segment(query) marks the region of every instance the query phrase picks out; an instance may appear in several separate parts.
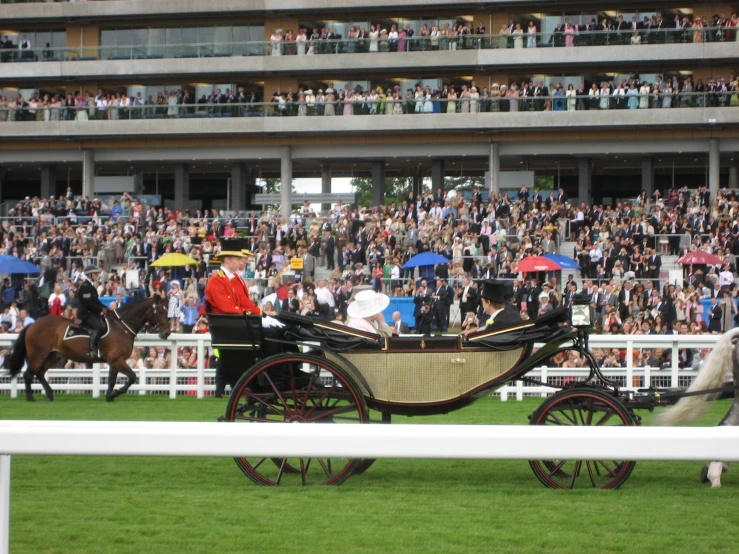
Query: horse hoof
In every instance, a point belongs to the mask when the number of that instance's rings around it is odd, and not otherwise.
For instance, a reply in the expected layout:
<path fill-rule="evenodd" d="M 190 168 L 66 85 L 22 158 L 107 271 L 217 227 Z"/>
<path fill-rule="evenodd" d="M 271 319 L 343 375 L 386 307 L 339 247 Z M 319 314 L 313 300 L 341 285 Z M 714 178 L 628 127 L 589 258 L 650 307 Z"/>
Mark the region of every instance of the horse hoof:
<path fill-rule="evenodd" d="M 35 402 L 35 398 L 31 397 L 28 397 L 26 398 L 27 402 Z"/>
<path fill-rule="evenodd" d="M 53 402 L 54 400 L 54 398 L 52 397 L 47 397 L 45 398 L 46 402 Z"/>
<path fill-rule="evenodd" d="M 106 396 L 106 402 L 108 402 L 109 403 L 114 401 L 115 400 L 115 396 Z"/>

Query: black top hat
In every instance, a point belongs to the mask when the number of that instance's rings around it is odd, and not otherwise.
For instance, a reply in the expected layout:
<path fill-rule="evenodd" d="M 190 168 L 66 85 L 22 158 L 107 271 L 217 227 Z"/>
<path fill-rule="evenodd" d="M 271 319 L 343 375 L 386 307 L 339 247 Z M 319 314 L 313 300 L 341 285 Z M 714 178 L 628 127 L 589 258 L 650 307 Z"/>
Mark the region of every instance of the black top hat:
<path fill-rule="evenodd" d="M 250 248 L 250 242 L 248 238 L 222 238 L 221 241 L 221 250 L 226 251 L 237 251 Z"/>
<path fill-rule="evenodd" d="M 486 280 L 482 282 L 482 290 L 480 296 L 496 303 L 503 303 L 505 302 L 508 285 L 506 281 L 498 280 Z"/>

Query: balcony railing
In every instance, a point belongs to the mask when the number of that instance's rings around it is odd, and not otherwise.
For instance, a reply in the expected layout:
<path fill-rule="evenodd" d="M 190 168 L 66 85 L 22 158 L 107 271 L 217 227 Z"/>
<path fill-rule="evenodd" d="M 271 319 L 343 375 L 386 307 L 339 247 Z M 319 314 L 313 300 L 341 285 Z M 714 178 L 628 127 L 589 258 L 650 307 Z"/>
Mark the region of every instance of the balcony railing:
<path fill-rule="evenodd" d="M 238 56 L 274 56 L 379 53 L 394 53 L 462 50 L 547 48 L 677 44 L 722 42 L 736 42 L 738 32 L 732 28 L 691 28 L 684 30 L 599 31 L 574 33 L 546 33 L 507 35 L 473 35 L 405 38 L 349 39 L 306 41 L 211 43 L 160 45 L 138 45 L 65 48 L 37 47 L 27 50 L 0 50 L 0 62 L 39 62 L 158 59 L 187 58 L 224 58 Z"/>
<path fill-rule="evenodd" d="M 599 96 L 582 96 L 494 97 L 447 99 L 406 99 L 396 100 L 363 98 L 347 101 L 313 102 L 304 101 L 255 103 L 217 103 L 142 105 L 97 107 L 93 106 L 55 107 L 0 108 L 0 122 L 13 121 L 46 121 L 213 118 L 376 115 L 391 115 L 412 114 L 423 115 L 492 112 L 531 112 L 554 111 L 560 112 L 594 110 L 724 107 L 739 107 L 739 91 L 734 92 L 663 93 Z"/>

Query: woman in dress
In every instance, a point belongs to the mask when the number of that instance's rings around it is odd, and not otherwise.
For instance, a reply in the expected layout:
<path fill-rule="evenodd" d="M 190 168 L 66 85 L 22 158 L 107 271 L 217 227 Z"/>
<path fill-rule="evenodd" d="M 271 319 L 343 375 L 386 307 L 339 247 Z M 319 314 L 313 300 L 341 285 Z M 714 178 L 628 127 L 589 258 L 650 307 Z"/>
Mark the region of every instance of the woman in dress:
<path fill-rule="evenodd" d="M 466 85 L 462 85 L 462 90 L 459 96 L 460 102 L 460 113 L 469 113 L 470 109 L 470 94 L 468 90 Z"/>
<path fill-rule="evenodd" d="M 600 101 L 599 106 L 601 110 L 609 109 L 610 105 L 609 106 L 610 100 L 610 90 L 606 82 L 604 82 L 600 91 Z"/>
<path fill-rule="evenodd" d="M 385 115 L 394 115 L 395 97 L 392 89 L 387 89 L 385 96 L 386 96 L 386 100 L 384 106 L 384 111 Z"/>
<path fill-rule="evenodd" d="M 86 109 L 87 105 L 87 101 L 85 96 L 80 93 L 77 97 L 75 101 L 76 113 L 75 120 L 88 121 L 88 113 Z"/>
<path fill-rule="evenodd" d="M 424 96 L 423 113 L 434 113 L 434 104 L 432 100 L 432 94 L 430 88 L 426 87 L 424 91 Z"/>
<path fill-rule="evenodd" d="M 479 100 L 480 96 L 477 91 L 476 87 L 472 87 L 469 94 L 470 98 L 470 113 L 477 113 L 479 110 Z"/>
<path fill-rule="evenodd" d="M 508 41 L 510 32 L 509 31 L 509 27 L 504 23 L 499 33 L 498 46 L 499 49 L 504 49 L 508 48 Z"/>
<path fill-rule="evenodd" d="M 325 116 L 335 116 L 335 97 L 333 93 L 326 94 L 326 99 L 324 113 Z"/>
<path fill-rule="evenodd" d="M 565 104 L 564 95 L 562 91 L 562 87 L 558 84 L 553 95 L 553 111 L 565 111 Z"/>
<path fill-rule="evenodd" d="M 298 107 L 297 116 L 307 116 L 307 105 L 306 101 L 305 94 L 301 92 L 298 95 Z"/>
<path fill-rule="evenodd" d="M 168 118 L 173 118 L 177 116 L 178 110 L 178 98 L 173 90 L 169 95 L 167 101 L 168 107 L 167 114 Z"/>
<path fill-rule="evenodd" d="M 379 29 L 375 25 L 371 25 L 369 35 L 370 42 L 369 43 L 369 52 L 378 52 L 378 47 Z"/>
<path fill-rule="evenodd" d="M 377 106 L 378 98 L 377 92 L 375 89 L 371 89 L 367 98 L 369 110 L 369 115 L 374 115 L 378 113 L 377 111 L 378 105 Z"/>
<path fill-rule="evenodd" d="M 498 83 L 493 83 L 490 93 L 491 102 L 490 105 L 490 112 L 500 112 L 500 99 L 499 101 L 501 95 L 500 86 Z"/>
<path fill-rule="evenodd" d="M 347 91 L 344 99 L 343 116 L 349 116 L 353 115 L 353 94 L 351 91 Z"/>
<path fill-rule="evenodd" d="M 661 108 L 670 108 L 672 105 L 672 97 L 673 99 L 672 89 L 668 84 L 661 95 L 662 96 L 661 101 Z"/>
<path fill-rule="evenodd" d="M 518 88 L 515 82 L 514 82 L 506 94 L 506 97 L 509 98 L 509 112 L 518 112 L 518 99 L 520 95 Z"/>
<path fill-rule="evenodd" d="M 599 105 L 600 90 L 598 88 L 597 84 L 593 83 L 590 89 L 588 94 L 589 100 L 589 109 L 594 110 L 598 109 Z"/>
<path fill-rule="evenodd" d="M 456 113 L 457 105 L 457 94 L 454 88 L 450 87 L 447 98 L 447 106 L 446 113 Z"/>
<path fill-rule="evenodd" d="M 573 85 L 569 84 L 566 92 L 567 104 L 567 111 L 576 111 L 577 97 L 576 92 Z"/>
<path fill-rule="evenodd" d="M 703 26 L 701 17 L 696 16 L 692 25 L 693 31 L 694 29 L 693 36 L 693 43 L 703 43 Z"/>
<path fill-rule="evenodd" d="M 299 30 L 298 36 L 295 39 L 297 51 L 297 55 L 306 55 L 307 34 L 306 36 L 307 29 L 303 28 Z"/>
<path fill-rule="evenodd" d="M 645 109 L 649 107 L 649 103 L 650 87 L 648 83 L 644 82 L 641 86 L 639 90 L 639 109 Z M 632 85 L 634 88 L 635 86 L 633 83 Z"/>
<path fill-rule="evenodd" d="M 639 92 L 636 88 L 636 83 L 632 82 L 629 89 L 627 90 L 626 95 L 628 99 L 627 104 L 629 109 L 638 109 L 640 100 L 639 99 Z"/>
<path fill-rule="evenodd" d="M 522 28 L 520 24 L 516 24 L 516 26 L 513 32 L 513 41 L 514 49 L 518 49 L 523 48 L 523 32 Z"/>
<path fill-rule="evenodd" d="M 50 106 L 51 107 L 50 112 L 50 121 L 60 121 L 61 102 L 60 98 L 56 95 L 52 99 Z M 0 113 L 0 117 L 3 115 Z"/>
<path fill-rule="evenodd" d="M 565 47 L 574 47 L 575 33 L 575 29 L 572 25 L 568 24 L 567 25 L 564 32 L 565 36 Z"/>
<path fill-rule="evenodd" d="M 55 291 L 49 296 L 48 303 L 50 311 L 50 315 L 54 315 L 61 316 L 64 310 L 66 303 L 66 298 L 61 289 L 60 285 L 55 285 L 53 290 Z"/>
<path fill-rule="evenodd" d="M 527 31 L 528 35 L 526 48 L 536 48 L 537 39 L 536 35 L 537 31 L 537 27 L 535 25 L 533 21 L 530 21 Z"/>
<path fill-rule="evenodd" d="M 168 311 L 167 315 L 170 320 L 170 329 L 175 333 L 180 331 L 180 310 L 184 300 L 182 293 L 180 290 L 180 283 L 173 279 L 170 283 L 171 288 L 168 297 Z"/>
<path fill-rule="evenodd" d="M 392 113 L 395 115 L 403 115 L 403 105 L 401 96 L 400 91 L 396 90 L 393 95 L 393 102 Z"/>
<path fill-rule="evenodd" d="M 398 35 L 398 46 L 397 51 L 400 52 L 405 52 L 406 50 L 406 40 L 407 34 L 405 30 L 401 30 L 399 34 Z"/>
<path fill-rule="evenodd" d="M 282 45 L 281 43 L 283 39 L 282 33 L 282 29 L 276 29 L 274 33 L 270 36 L 271 48 L 271 52 L 272 56 L 280 56 L 282 53 Z"/>
<path fill-rule="evenodd" d="M 417 84 L 414 96 L 415 101 L 414 110 L 415 113 L 422 113 L 424 109 L 424 101 L 425 97 L 424 92 L 421 85 Z"/>

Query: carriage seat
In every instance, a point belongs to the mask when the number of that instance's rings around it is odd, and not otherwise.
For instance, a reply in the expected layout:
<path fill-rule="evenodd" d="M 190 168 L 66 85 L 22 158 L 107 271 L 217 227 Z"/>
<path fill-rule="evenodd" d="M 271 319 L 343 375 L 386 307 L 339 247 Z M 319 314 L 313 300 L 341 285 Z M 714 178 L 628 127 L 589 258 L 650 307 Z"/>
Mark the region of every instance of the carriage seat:
<path fill-rule="evenodd" d="M 538 342 L 544 341 L 549 342 L 572 332 L 569 319 L 569 306 L 561 306 L 546 315 L 533 320 L 525 321 L 505 328 L 481 331 L 467 335 L 463 343 L 467 347 L 475 344 L 500 348 L 502 346 L 514 348 L 523 343 Z"/>
<path fill-rule="evenodd" d="M 209 313 L 207 314 L 211 338 L 211 344 L 213 348 L 235 350 L 245 350 L 262 352 L 263 336 L 261 316 L 249 315 L 215 314 Z"/>
<path fill-rule="evenodd" d="M 276 318 L 286 325 L 285 337 L 298 342 L 318 342 L 324 347 L 336 351 L 342 351 L 354 349 L 382 349 L 385 344 L 385 338 L 378 334 L 366 332 L 348 327 L 342 324 L 292 313 L 282 312 Z"/>

